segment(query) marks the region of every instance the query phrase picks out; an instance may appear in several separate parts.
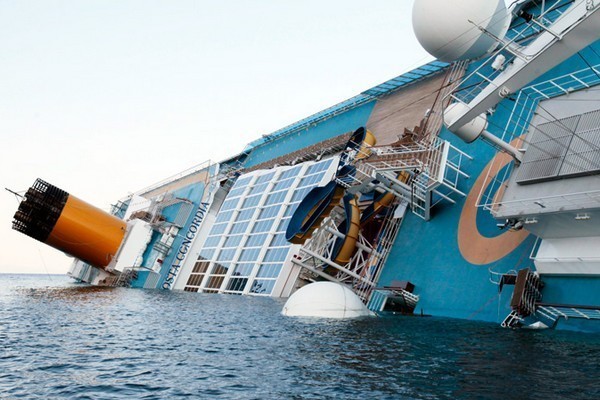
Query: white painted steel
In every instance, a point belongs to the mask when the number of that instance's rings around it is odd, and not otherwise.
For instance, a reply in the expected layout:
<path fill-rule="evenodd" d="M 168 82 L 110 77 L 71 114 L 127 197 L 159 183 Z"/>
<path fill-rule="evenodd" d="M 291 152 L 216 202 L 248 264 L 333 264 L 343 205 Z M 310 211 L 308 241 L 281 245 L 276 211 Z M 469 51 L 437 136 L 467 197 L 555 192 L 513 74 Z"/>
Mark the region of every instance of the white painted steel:
<path fill-rule="evenodd" d="M 503 0 L 457 0 L 453 1 L 441 0 L 418 0 L 414 2 L 413 13 L 413 29 L 418 40 L 425 50 L 442 61 L 452 61 L 478 58 L 493 50 L 499 44 L 494 38 L 483 32 L 480 28 L 484 29 L 492 35 L 502 39 L 508 30 L 511 18 Z"/>
<path fill-rule="evenodd" d="M 538 273 L 543 274 L 578 275 L 600 275 L 600 237 L 579 237 L 575 238 L 559 238 L 543 239 L 534 259 L 535 266 Z"/>
<path fill-rule="evenodd" d="M 301 288 L 290 297 L 283 307 L 282 314 L 286 316 L 307 317 L 335 318 L 342 319 L 370 316 L 374 315 L 363 303 L 359 297 L 350 289 L 343 285 L 332 282 L 315 282 Z"/>
<path fill-rule="evenodd" d="M 467 143 L 470 143 L 477 139 L 487 127 L 488 124 L 486 115 L 482 113 L 482 114 L 476 117 L 464 125 L 454 130 L 453 133 L 454 133 Z M 470 109 L 466 104 L 456 102 L 447 107 L 444 113 L 444 121 L 447 126 L 456 118 Z"/>
<path fill-rule="evenodd" d="M 516 92 L 524 86 L 584 48 L 596 41 L 600 36 L 599 30 L 600 22 L 600 3 L 588 9 L 585 1 L 577 1 L 568 9 L 550 26 L 533 41 L 521 50 L 522 58 L 518 57 L 508 66 L 468 104 L 468 109 L 446 122 L 447 128 L 454 133 L 461 127 L 487 110 L 493 107 L 509 95 Z M 448 2 L 448 7 L 454 6 L 455 2 Z"/>

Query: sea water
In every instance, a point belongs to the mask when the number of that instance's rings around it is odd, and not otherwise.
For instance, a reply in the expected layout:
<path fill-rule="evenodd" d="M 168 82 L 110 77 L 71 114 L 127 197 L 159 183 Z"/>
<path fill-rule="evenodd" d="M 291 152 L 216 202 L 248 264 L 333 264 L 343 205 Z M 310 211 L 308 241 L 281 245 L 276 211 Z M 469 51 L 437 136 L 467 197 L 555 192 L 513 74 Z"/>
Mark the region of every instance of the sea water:
<path fill-rule="evenodd" d="M 203 398 L 246 399 L 569 399 L 600 399 L 600 340 L 599 335 L 553 331 L 538 332 L 501 329 L 495 324 L 426 317 L 389 317 L 352 320 L 294 319 L 281 316 L 282 301 L 265 298 L 114 288 L 96 288 L 74 283 L 64 276 L 0 275 L 0 398 L 137 399 Z"/>

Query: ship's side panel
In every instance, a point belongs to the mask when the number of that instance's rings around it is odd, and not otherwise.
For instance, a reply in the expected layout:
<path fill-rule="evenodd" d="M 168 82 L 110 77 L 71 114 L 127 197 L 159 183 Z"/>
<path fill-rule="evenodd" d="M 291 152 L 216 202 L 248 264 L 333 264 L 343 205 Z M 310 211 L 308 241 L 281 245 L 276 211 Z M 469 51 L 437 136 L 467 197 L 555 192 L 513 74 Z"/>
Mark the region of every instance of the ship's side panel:
<path fill-rule="evenodd" d="M 490 214 L 476 207 L 476 203 L 481 187 L 473 183 L 481 182 L 487 173 L 486 167 L 495 153 L 494 149 L 483 143 L 467 146 L 457 141 L 448 132 L 442 132 L 442 138 L 449 140 L 472 156 L 473 160 L 464 167 L 470 178 L 462 182 L 458 189 L 467 194 L 467 198 L 458 198 L 455 204 L 441 204 L 435 208 L 430 221 L 426 222 L 412 214 L 407 214 L 379 282 L 379 286 L 389 286 L 394 281 L 407 280 L 415 285 L 415 292 L 420 298 L 416 312 L 441 316 L 492 321 L 505 318 L 507 311 L 506 306 L 511 294 L 510 288 L 499 294 L 498 287 L 490 282 L 490 271 L 499 273 L 523 268 L 531 265 L 529 257 L 535 238 L 524 231 L 514 232 L 500 229 Z"/>
<path fill-rule="evenodd" d="M 376 102 L 373 101 L 340 114 L 310 127 L 266 143 L 252 150 L 245 162 L 245 167 L 250 167 L 307 147 L 355 129 L 366 124 Z"/>

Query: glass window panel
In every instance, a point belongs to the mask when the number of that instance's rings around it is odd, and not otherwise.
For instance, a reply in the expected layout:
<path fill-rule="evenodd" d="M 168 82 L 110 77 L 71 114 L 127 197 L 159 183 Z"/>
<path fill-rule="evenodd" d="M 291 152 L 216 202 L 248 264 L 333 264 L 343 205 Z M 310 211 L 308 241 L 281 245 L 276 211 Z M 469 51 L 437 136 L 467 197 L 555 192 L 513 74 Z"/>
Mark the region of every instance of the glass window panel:
<path fill-rule="evenodd" d="M 211 228 L 210 235 L 212 236 L 219 235 L 225 232 L 226 226 L 227 228 L 227 223 L 219 223 L 221 224 L 217 224 L 213 225 L 212 230 Z"/>
<path fill-rule="evenodd" d="M 317 174 L 315 175 L 307 176 L 303 178 L 302 179 L 299 184 L 298 187 L 314 186 L 317 183 L 321 181 L 322 176 L 321 174 Z"/>
<path fill-rule="evenodd" d="M 275 173 L 275 171 L 259 176 L 255 182 L 255 184 L 258 184 L 270 181 L 273 177 Z"/>
<path fill-rule="evenodd" d="M 280 272 L 282 265 L 283 264 L 277 263 L 275 264 L 266 264 L 262 265 L 258 272 L 257 277 L 264 278 L 277 278 Z"/>
<path fill-rule="evenodd" d="M 188 280 L 187 285 L 190 286 L 200 286 L 201 282 L 205 275 L 203 274 L 191 274 Z"/>
<path fill-rule="evenodd" d="M 252 230 L 253 233 L 269 232 L 270 231 L 274 221 L 276 221 L 274 219 L 271 219 L 267 220 L 257 221 Z"/>
<path fill-rule="evenodd" d="M 225 263 L 223 264 L 219 263 L 215 263 L 212 273 L 209 275 L 213 276 L 220 275 L 225 275 L 227 272 L 229 265 L 229 263 Z"/>
<path fill-rule="evenodd" d="M 221 207 L 220 212 L 223 212 L 235 209 L 240 199 L 241 198 L 234 198 L 232 199 L 227 199 L 223 204 Z"/>
<path fill-rule="evenodd" d="M 270 206 L 262 209 L 259 214 L 258 219 L 263 219 L 272 218 L 276 216 L 279 212 L 281 206 L 277 205 L 273 206 Z"/>
<path fill-rule="evenodd" d="M 247 230 L 249 223 L 248 221 L 243 221 L 241 222 L 240 222 L 233 224 L 231 230 L 230 229 L 230 234 L 237 234 L 245 232 Z"/>
<path fill-rule="evenodd" d="M 224 277 L 222 276 L 211 276 L 208 281 L 206 287 L 207 288 L 211 288 L 216 289 L 220 288 L 221 284 L 223 283 Z"/>
<path fill-rule="evenodd" d="M 238 278 L 232 277 L 229 281 L 226 290 L 230 291 L 234 291 L 241 292 L 243 291 L 248 281 L 248 278 Z"/>
<path fill-rule="evenodd" d="M 293 202 L 301 201 L 306 195 L 309 192 L 310 188 L 306 188 L 295 191 L 294 193 L 291 200 Z"/>
<path fill-rule="evenodd" d="M 204 244 L 204 247 L 213 247 L 217 246 L 220 241 L 221 237 L 222 236 L 211 236 L 207 238 Z"/>
<path fill-rule="evenodd" d="M 205 260 L 198 260 L 195 264 L 192 273 L 205 273 L 210 263 L 211 262 L 209 262 Z"/>
<path fill-rule="evenodd" d="M 254 207 L 256 207 L 260 201 L 261 195 L 257 195 L 255 196 L 247 197 L 244 201 L 241 207 L 243 209 Z"/>
<path fill-rule="evenodd" d="M 233 236 L 228 236 L 223 245 L 223 247 L 233 247 L 238 246 L 241 241 L 243 237 L 243 235 L 237 235 Z"/>
<path fill-rule="evenodd" d="M 236 219 L 236 221 L 245 221 L 250 220 L 253 215 L 255 211 L 255 209 L 251 208 L 252 209 L 247 209 L 240 211 Z"/>
<path fill-rule="evenodd" d="M 327 170 L 331 163 L 332 159 L 328 159 L 313 165 L 307 168 L 306 176 L 307 175 L 308 175 Z"/>
<path fill-rule="evenodd" d="M 245 245 L 247 247 L 253 247 L 260 246 L 264 244 L 266 240 L 268 235 L 266 234 L 254 234 L 256 235 L 251 235 L 248 239 Z"/>
<path fill-rule="evenodd" d="M 276 248 L 267 250 L 267 251 L 263 260 L 265 262 L 280 262 L 284 261 L 287 255 L 288 251 L 288 247 L 284 247 L 282 248 Z"/>
<path fill-rule="evenodd" d="M 295 179 L 296 178 L 293 178 L 289 179 L 282 181 L 279 182 L 274 185 L 272 191 L 287 189 L 291 187 Z"/>
<path fill-rule="evenodd" d="M 285 198 L 287 194 L 287 191 L 280 191 L 282 192 L 278 192 L 270 194 L 267 198 L 265 204 L 268 205 L 282 203 Z"/>
<path fill-rule="evenodd" d="M 205 248 L 201 250 L 200 254 L 203 258 L 208 259 L 210 260 L 214 254 L 215 250 L 214 248 Z"/>
<path fill-rule="evenodd" d="M 299 204 L 300 203 L 296 203 L 288 205 L 284 214 L 285 215 L 283 216 L 290 217 L 293 215 Z"/>
<path fill-rule="evenodd" d="M 237 197 L 243 194 L 246 189 L 246 187 L 241 187 L 233 189 L 227 194 L 227 198 L 231 199 L 232 198 Z"/>
<path fill-rule="evenodd" d="M 264 183 L 256 185 L 250 189 L 249 194 L 260 194 L 264 193 L 267 188 L 269 184 L 269 182 L 265 182 L 267 183 Z"/>
<path fill-rule="evenodd" d="M 219 214 L 215 222 L 216 223 L 228 222 L 232 217 L 234 212 L 235 211 L 232 210 L 224 212 L 219 212 Z"/>
<path fill-rule="evenodd" d="M 236 251 L 235 247 L 230 249 L 225 249 L 221 250 L 221 251 L 217 257 L 217 261 L 232 261 Z"/>
<path fill-rule="evenodd" d="M 290 169 L 282 172 L 279 177 L 279 179 L 280 181 L 288 178 L 297 176 L 301 169 L 301 166 L 297 166 L 295 167 Z"/>
<path fill-rule="evenodd" d="M 285 219 L 281 219 L 279 223 L 277 228 L 277 232 L 285 232 L 287 229 L 289 222 L 290 218 L 283 218 Z"/>
<path fill-rule="evenodd" d="M 242 177 L 238 178 L 233 187 L 233 189 L 235 189 L 243 187 L 247 185 L 252 178 L 251 176 L 245 176 L 247 177 Z"/>
<path fill-rule="evenodd" d="M 286 240 L 285 235 L 285 233 L 281 233 L 279 234 L 275 235 L 270 245 L 271 247 L 280 246 L 288 246 L 290 243 Z"/>
<path fill-rule="evenodd" d="M 253 269 L 255 264 L 253 263 L 240 263 L 236 265 L 233 275 L 236 276 L 249 276 L 251 273 Z"/>
<path fill-rule="evenodd" d="M 257 258 L 259 254 L 261 249 L 259 248 L 255 248 L 257 249 L 246 249 L 241 252 L 239 259 L 241 261 L 255 261 Z"/>
<path fill-rule="evenodd" d="M 253 281 L 250 291 L 251 293 L 268 295 L 269 294 L 270 294 L 274 286 L 275 282 L 275 280 L 271 279 L 257 279 Z"/>

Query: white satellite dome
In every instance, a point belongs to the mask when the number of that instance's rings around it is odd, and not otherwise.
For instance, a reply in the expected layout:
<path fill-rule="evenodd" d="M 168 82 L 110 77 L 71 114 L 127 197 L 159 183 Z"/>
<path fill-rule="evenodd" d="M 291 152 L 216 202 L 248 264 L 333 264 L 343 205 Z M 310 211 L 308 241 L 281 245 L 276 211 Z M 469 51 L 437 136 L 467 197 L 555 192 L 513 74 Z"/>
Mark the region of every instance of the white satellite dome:
<path fill-rule="evenodd" d="M 480 30 L 477 26 L 482 27 L 495 36 L 501 39 L 505 36 L 511 21 L 511 16 L 503 0 L 415 0 L 413 11 L 413 29 L 418 40 L 425 50 L 440 60 L 449 62 L 459 60 L 478 58 L 495 49 L 498 44 L 494 39 Z"/>
<path fill-rule="evenodd" d="M 335 318 L 353 318 L 374 315 L 363 303 L 359 297 L 347 287 L 337 283 L 331 282 L 315 282 L 301 288 L 290 296 L 283 308 L 282 314 L 286 316 L 312 317 Z"/>

